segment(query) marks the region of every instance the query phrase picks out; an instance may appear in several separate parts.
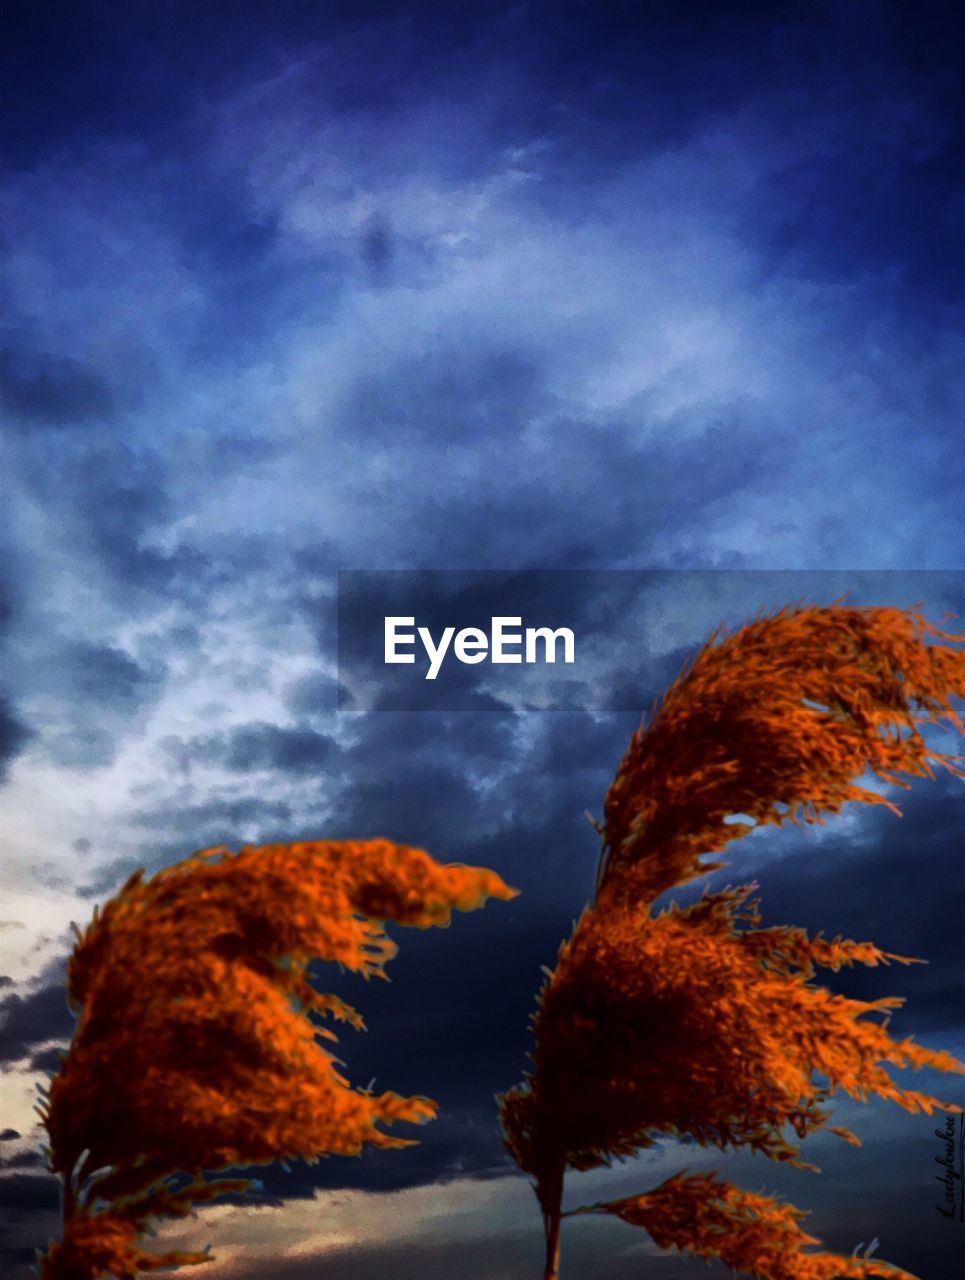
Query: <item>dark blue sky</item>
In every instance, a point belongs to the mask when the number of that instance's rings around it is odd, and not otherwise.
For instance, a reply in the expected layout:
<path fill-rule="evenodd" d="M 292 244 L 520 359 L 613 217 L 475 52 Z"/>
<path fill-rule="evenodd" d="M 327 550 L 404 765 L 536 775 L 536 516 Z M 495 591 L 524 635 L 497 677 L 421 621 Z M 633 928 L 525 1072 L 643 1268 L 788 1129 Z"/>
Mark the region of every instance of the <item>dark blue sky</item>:
<path fill-rule="evenodd" d="M 602 582 L 583 607 L 616 705 L 645 707 L 712 627 L 800 597 L 965 610 L 960 493 L 965 490 L 961 6 L 951 3 L 293 3 L 35 3 L 6 0 L 3 11 L 3 557 L 0 563 L 0 772 L 3 778 L 3 1102 L 0 1189 L 12 1275 L 53 1228 L 54 1185 L 39 1169 L 32 1091 L 70 1031 L 61 986 L 71 920 L 82 920 L 136 865 L 160 866 L 205 843 L 381 834 L 497 868 L 524 893 L 435 935 L 401 936 L 393 986 L 359 995 L 372 1031 L 342 1048 L 353 1078 L 439 1097 L 444 1114 L 411 1151 L 271 1175 L 262 1209 L 212 1208 L 201 1227 L 221 1258 L 212 1278 L 451 1276 L 454 1256 L 468 1280 L 525 1280 L 541 1246 L 535 1204 L 500 1152 L 492 1097 L 524 1070 L 527 1017 L 540 974 L 590 891 L 596 847 L 589 824 L 637 717 L 630 712 L 335 714 L 335 571 L 348 568 L 649 569 L 678 571 L 641 591 L 636 612 Z M 855 812 L 822 830 L 753 836 L 734 858 L 735 874 L 760 876 L 767 920 L 849 933 L 933 960 L 874 989 L 909 993 L 903 1026 L 962 1054 L 961 788 L 941 780 L 911 792 L 904 820 Z M 810 1227 L 845 1251 L 878 1235 L 881 1253 L 930 1280 L 944 1280 L 963 1248 L 931 1209 L 932 1124 L 872 1110 L 854 1119 L 866 1147 L 821 1153 L 821 1180 L 739 1161 L 719 1166 L 815 1208 Z M 587 1280 L 680 1272 L 626 1226 L 569 1224 L 568 1264 Z M 632 1168 L 610 1176 L 627 1193 L 656 1178 Z"/>

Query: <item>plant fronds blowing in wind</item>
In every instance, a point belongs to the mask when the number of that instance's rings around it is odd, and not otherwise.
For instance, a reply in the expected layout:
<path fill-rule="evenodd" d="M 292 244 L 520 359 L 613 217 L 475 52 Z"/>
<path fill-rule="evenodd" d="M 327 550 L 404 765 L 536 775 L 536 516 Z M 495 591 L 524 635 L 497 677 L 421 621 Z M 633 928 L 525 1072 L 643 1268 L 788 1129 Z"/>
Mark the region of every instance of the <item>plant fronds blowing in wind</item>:
<path fill-rule="evenodd" d="M 882 1097 L 913 1113 L 951 1104 L 897 1085 L 889 1069 L 964 1070 L 952 1056 L 891 1035 L 886 1015 L 903 1002 L 895 997 L 866 1002 L 834 994 L 814 979 L 819 968 L 915 962 L 866 942 L 811 936 L 798 927 L 763 927 L 753 883 L 707 893 L 691 906 L 654 907 L 658 896 L 726 864 L 706 859 L 757 825 L 819 822 L 851 801 L 897 807 L 858 779 L 869 770 L 883 783 L 904 786 L 941 768 L 965 777 L 961 759 L 929 746 L 922 731 L 929 725 L 963 730 L 952 700 L 965 694 L 965 640 L 929 624 L 916 610 L 836 606 L 785 608 L 728 634 L 715 632 L 632 739 L 605 799 L 596 890 L 544 985 L 533 1022 L 533 1068 L 527 1079 L 500 1099 L 504 1136 L 514 1160 L 533 1179 L 546 1231 L 546 1280 L 558 1277 L 561 1220 L 575 1213 L 603 1213 L 644 1228 L 659 1246 L 722 1262 L 760 1280 L 831 1280 L 835 1277 L 909 1277 L 884 1261 L 825 1253 L 801 1227 L 802 1211 L 770 1197 L 751 1194 L 710 1175 L 680 1173 L 638 1196 L 562 1213 L 565 1173 L 603 1166 L 672 1137 L 725 1149 L 747 1149 L 804 1168 L 799 1144 L 830 1120 L 830 1101 L 838 1091 L 862 1102 Z M 857 1145 L 855 1134 L 835 1127 L 839 1137 Z"/>
<path fill-rule="evenodd" d="M 142 1241 L 157 1220 L 187 1215 L 198 1204 L 249 1187 L 245 1179 L 205 1177 L 207 1172 L 297 1158 L 313 1163 L 322 1154 L 357 1155 L 366 1147 L 402 1147 L 411 1141 L 385 1132 L 396 1122 L 421 1123 L 435 1116 L 431 1099 L 353 1089 L 319 1039 L 336 1039 L 311 1021 L 312 1014 L 363 1027 L 359 1013 L 334 995 L 317 992 L 308 978 L 308 964 L 319 958 L 366 977 L 381 977 L 396 948 L 383 931 L 382 921 L 420 928 L 447 925 L 452 914 L 515 895 L 493 871 L 438 863 L 422 850 L 373 840 L 299 843 L 201 851 L 147 879 L 137 872 L 79 936 L 69 964 L 69 996 L 78 1018 L 73 1040 L 41 1108 L 49 1140 L 48 1167 L 62 1179 L 63 1235 L 40 1259 L 43 1280 L 134 1280 L 141 1272 L 207 1261 L 210 1253 L 151 1252 Z"/>

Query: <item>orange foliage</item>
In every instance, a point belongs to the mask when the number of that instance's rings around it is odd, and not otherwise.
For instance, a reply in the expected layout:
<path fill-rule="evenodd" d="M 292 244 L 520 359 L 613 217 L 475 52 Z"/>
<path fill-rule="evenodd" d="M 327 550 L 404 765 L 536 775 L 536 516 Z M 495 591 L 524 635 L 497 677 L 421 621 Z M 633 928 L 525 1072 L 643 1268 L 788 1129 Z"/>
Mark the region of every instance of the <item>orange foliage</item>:
<path fill-rule="evenodd" d="M 804 1232 L 799 1224 L 808 1214 L 774 1198 L 744 1191 L 709 1174 L 687 1176 L 679 1173 L 646 1194 L 592 1207 L 579 1212 L 604 1212 L 646 1229 L 661 1248 L 676 1248 L 708 1260 L 719 1259 L 733 1270 L 764 1280 L 842 1280 L 875 1276 L 898 1280 L 915 1280 L 910 1274 L 885 1262 L 811 1250 L 820 1241 Z"/>
<path fill-rule="evenodd" d="M 65 1224 L 62 1243 L 53 1245 L 42 1262 L 45 1280 L 86 1280 L 105 1275 L 127 1278 L 161 1266 L 204 1261 L 208 1255 L 151 1255 L 136 1240 L 155 1218 L 189 1213 L 193 1203 L 244 1188 L 237 1180 L 205 1181 L 203 1171 L 297 1157 L 313 1163 L 322 1154 L 357 1155 L 366 1147 L 408 1146 L 409 1140 L 388 1135 L 381 1126 L 432 1119 L 437 1107 L 430 1099 L 353 1089 L 317 1038 L 336 1038 L 312 1023 L 310 1013 L 364 1026 L 358 1013 L 335 996 L 316 993 L 306 976 L 310 961 L 321 958 L 368 977 L 381 976 L 396 948 L 381 929 L 383 919 L 420 928 L 448 924 L 453 910 L 467 911 L 514 894 L 493 871 L 434 862 L 424 851 L 377 840 L 367 842 L 314 842 L 202 851 L 146 880 L 137 872 L 80 936 L 69 965 L 69 995 L 79 1015 L 72 1045 L 42 1109 L 50 1141 L 50 1168 L 64 1178 Z M 192 1178 L 186 1187 L 170 1176 L 180 1172 Z"/>
<path fill-rule="evenodd" d="M 658 1134 L 691 1138 L 703 1146 L 746 1146 L 798 1166 L 797 1145 L 785 1135 L 788 1127 L 799 1140 L 827 1121 L 827 1098 L 838 1088 L 861 1101 L 878 1094 L 911 1111 L 929 1111 L 940 1102 L 926 1094 L 899 1089 L 882 1065 L 957 1070 L 951 1055 L 922 1048 L 909 1039 L 897 1041 L 870 1014 L 902 1005 L 896 998 L 867 1002 L 836 995 L 810 981 L 815 965 L 907 961 L 864 943 L 808 937 L 803 930 L 755 928 L 761 921 L 745 887 L 707 895 L 688 909 L 674 906 L 647 920 L 636 907 L 589 907 L 561 952 L 555 973 L 543 993 L 534 1026 L 536 1042 L 534 1083 L 507 1094 L 504 1106 L 510 1148 L 519 1166 L 540 1177 L 543 1163 L 565 1154 L 566 1166 L 583 1171 L 652 1145 Z"/>
<path fill-rule="evenodd" d="M 868 767 L 884 781 L 907 787 L 900 775 L 933 776 L 933 762 L 965 777 L 956 757 L 947 757 L 926 747 L 920 728 L 943 721 L 964 731 L 949 696 L 965 694 L 965 653 L 949 645 L 925 644 L 925 639 L 961 640 L 927 623 L 917 611 L 833 606 L 784 609 L 773 617 L 761 617 L 732 634 L 715 633 L 664 696 L 648 726 L 634 735 L 605 799 L 605 860 L 598 897 L 614 892 L 643 902 L 725 864 L 701 860 L 747 832 L 748 825 L 723 821 L 741 813 L 761 824 L 820 822 L 822 813 L 838 812 L 848 800 L 895 805 L 855 781 Z"/>
<path fill-rule="evenodd" d="M 532 1075 L 500 1100 L 506 1144 L 519 1166 L 534 1176 L 547 1227 L 549 1276 L 554 1276 L 564 1169 L 584 1170 L 636 1152 L 664 1134 L 690 1138 L 702 1145 L 748 1148 L 799 1165 L 797 1142 L 828 1121 L 828 1101 L 838 1089 L 859 1100 L 882 1096 L 913 1112 L 943 1105 L 930 1095 L 898 1088 L 886 1068 L 964 1069 L 949 1055 L 894 1038 L 873 1015 L 900 1007 L 902 1000 L 850 1001 L 814 983 L 815 968 L 913 962 L 865 943 L 823 938 L 792 927 L 762 929 L 752 885 L 710 894 L 691 906 L 652 913 L 657 895 L 725 864 L 702 860 L 748 830 L 747 823 L 724 821 L 741 814 L 761 824 L 819 820 L 851 800 L 891 804 L 855 781 L 868 767 L 885 781 L 907 785 L 897 774 L 931 776 L 934 763 L 964 776 L 959 760 L 926 746 L 921 728 L 942 721 L 963 729 L 949 699 L 965 694 L 965 653 L 945 642 L 960 640 L 930 626 L 914 611 L 834 607 L 784 609 L 723 638 L 716 633 L 668 692 L 647 727 L 635 733 L 606 798 L 596 898 L 581 917 L 539 996 Z M 690 1236 L 678 1234 L 672 1243 L 706 1253 L 697 1219 Z M 647 1226 L 659 1224 L 668 1200 L 647 1200 Z M 812 1258 L 807 1269 L 752 1273 L 822 1278 Z"/>

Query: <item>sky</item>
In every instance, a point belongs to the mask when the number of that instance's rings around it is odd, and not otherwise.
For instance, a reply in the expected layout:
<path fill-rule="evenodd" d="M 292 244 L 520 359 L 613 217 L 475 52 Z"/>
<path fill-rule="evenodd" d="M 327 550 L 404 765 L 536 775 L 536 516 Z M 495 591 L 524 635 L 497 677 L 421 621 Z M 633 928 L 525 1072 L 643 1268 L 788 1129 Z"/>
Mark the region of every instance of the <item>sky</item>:
<path fill-rule="evenodd" d="M 3 56 L 2 558 L 0 562 L 0 1018 L 0 1237 L 5 1275 L 21 1280 L 57 1226 L 57 1184 L 43 1169 L 33 1099 L 71 1034 L 62 981 L 72 933 L 139 865 L 155 870 L 204 845 L 382 835 L 500 871 L 522 894 L 429 934 L 400 932 L 392 983 L 354 992 L 371 1030 L 340 1045 L 351 1079 L 438 1098 L 442 1113 L 410 1149 L 264 1173 L 257 1198 L 215 1206 L 165 1238 L 214 1244 L 211 1280 L 438 1278 L 521 1280 L 539 1274 L 542 1232 L 534 1198 L 501 1146 L 493 1097 L 526 1070 L 527 1020 L 542 973 L 591 892 L 597 840 L 589 823 L 639 716 L 711 630 L 789 601 L 922 605 L 930 618 L 965 610 L 960 498 L 965 489 L 961 11 L 956 3 L 557 3 L 53 1 L 5 0 Z M 579 613 L 606 697 L 577 692 L 546 712 L 472 679 L 466 704 L 388 711 L 378 697 L 338 709 L 336 574 L 345 569 L 590 571 Z M 848 811 L 822 829 L 756 832 L 732 850 L 733 875 L 759 877 L 766 920 L 858 936 L 932 961 L 861 988 L 909 995 L 895 1027 L 965 1055 L 961 783 L 938 778 L 902 796 L 903 813 Z M 934 1123 L 881 1108 L 840 1108 L 865 1141 L 860 1151 L 815 1138 L 819 1179 L 744 1157 L 660 1148 L 639 1162 L 573 1179 L 572 1203 L 640 1190 L 682 1167 L 715 1169 L 815 1210 L 808 1227 L 845 1253 L 864 1241 L 926 1280 L 952 1275 L 965 1235 L 933 1211 Z M 584 1280 L 676 1279 L 694 1270 L 621 1223 L 567 1222 L 564 1263 Z M 960 1082 L 925 1084 L 965 1104 Z"/>

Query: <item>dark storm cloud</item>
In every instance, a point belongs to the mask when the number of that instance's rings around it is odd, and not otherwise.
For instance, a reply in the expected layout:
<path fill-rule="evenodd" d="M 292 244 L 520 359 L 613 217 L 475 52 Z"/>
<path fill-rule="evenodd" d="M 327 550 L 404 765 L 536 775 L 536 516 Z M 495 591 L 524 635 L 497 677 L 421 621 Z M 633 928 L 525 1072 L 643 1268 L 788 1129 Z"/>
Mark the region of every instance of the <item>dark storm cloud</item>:
<path fill-rule="evenodd" d="M 390 219 L 384 216 L 374 216 L 369 222 L 363 234 L 361 248 L 362 259 L 368 270 L 370 282 L 374 285 L 379 286 L 389 283 L 394 255 L 393 233 Z"/>
<path fill-rule="evenodd" d="M 95 899 L 102 900 L 118 890 L 133 872 L 142 868 L 145 859 L 129 856 L 107 862 L 92 881 L 78 885 L 76 892 L 78 897 L 83 900 Z"/>
<path fill-rule="evenodd" d="M 72 533 L 80 563 L 91 562 L 106 573 L 106 584 L 133 614 L 157 606 L 159 601 L 177 602 L 199 614 L 216 590 L 239 590 L 245 582 L 266 570 L 281 578 L 288 570 L 288 550 L 275 539 L 240 530 L 229 543 L 219 542 L 213 554 L 189 539 L 169 538 L 168 531 L 180 513 L 185 486 L 212 491 L 237 476 L 254 474 L 284 453 L 285 445 L 247 430 L 213 431 L 192 437 L 189 451 L 165 452 L 127 423 L 120 442 L 110 442 L 99 432 L 82 441 L 73 436 L 51 458 L 32 439 L 18 455 L 24 489 Z M 191 624 L 182 618 L 178 630 L 189 641 Z M 152 666 L 155 672 L 164 664 L 156 652 Z"/>
<path fill-rule="evenodd" d="M 57 1180 L 50 1176 L 17 1173 L 0 1178 L 0 1209 L 19 1211 L 39 1211 L 56 1208 L 59 1203 L 59 1192 Z M 32 1249 L 29 1255 L 32 1261 L 34 1255 Z"/>
<path fill-rule="evenodd" d="M 49 757 L 61 765 L 90 769 L 109 765 L 116 757 L 119 744 L 138 714 L 153 702 L 162 692 L 165 668 L 156 656 L 145 662 L 140 662 L 115 645 L 76 641 L 57 647 L 55 658 L 47 670 L 36 677 L 37 686 L 55 691 L 72 709 L 72 715 L 62 723 L 50 725 L 43 736 L 42 743 Z"/>
<path fill-rule="evenodd" d="M 379 835 L 423 845 L 441 858 L 491 865 L 526 893 L 526 916 L 532 920 L 566 902 L 563 921 L 582 904 L 581 896 L 592 882 L 594 837 L 583 811 L 600 811 L 604 787 L 633 727 L 613 718 L 599 721 L 581 714 L 547 716 L 545 724 L 488 714 L 435 720 L 436 741 L 418 748 L 419 733 L 432 733 L 434 717 L 381 713 L 351 750 L 352 760 L 335 791 L 330 820 L 333 835 Z M 533 741 L 519 742 L 516 729 Z M 407 748 L 410 731 L 415 745 Z"/>
<path fill-rule="evenodd" d="M 60 1069 L 63 1059 L 67 1052 L 68 1045 L 63 1045 L 50 1047 L 33 1054 L 30 1060 L 30 1069 L 54 1076 Z"/>
<path fill-rule="evenodd" d="M 52 1040 L 67 1040 L 73 1032 L 74 1019 L 68 1008 L 63 982 L 43 987 L 28 996 L 8 995 L 0 1001 L 0 1013 L 2 1036 L 0 1043 L 0 1061 L 13 1062 L 30 1056 L 34 1048 Z"/>
<path fill-rule="evenodd" d="M 200 559 L 196 554 L 183 548 L 169 553 L 145 545 L 145 536 L 163 520 L 168 509 L 164 472 L 157 457 L 124 449 L 97 449 L 82 456 L 73 475 L 65 477 L 96 550 L 122 583 L 135 587 L 158 588 L 170 583 L 178 572 L 196 569 Z"/>
<path fill-rule="evenodd" d="M 390 1192 L 463 1177 L 486 1180 L 514 1171 L 501 1139 L 496 1104 L 491 1094 L 475 1111 L 461 1106 L 455 1098 L 444 1101 L 438 1117 L 423 1127 L 399 1126 L 396 1135 L 417 1143 L 403 1151 L 366 1151 L 364 1159 L 328 1157 L 312 1167 L 295 1161 L 287 1170 L 278 1165 L 243 1170 L 244 1175 L 257 1179 L 263 1189 L 257 1196 L 271 1204 L 310 1199 L 318 1192 L 349 1190 Z M 390 1072 L 383 1072 L 376 1081 L 377 1088 L 397 1089 Z M 358 1077 L 361 1088 L 369 1081 Z M 357 1081 L 350 1064 L 350 1079 Z"/>
<path fill-rule="evenodd" d="M 26 1151 L 19 1154 L 5 1158 L 0 1157 L 0 1170 L 14 1170 L 38 1168 L 44 1164 L 44 1157 L 40 1151 Z"/>
<path fill-rule="evenodd" d="M 77 694 L 81 699 L 96 702 L 99 706 L 127 712 L 135 709 L 156 691 L 164 673 L 156 667 L 150 669 L 140 664 L 129 655 L 116 647 L 89 643 L 78 643 L 69 647 L 64 654 L 64 661 Z"/>
<path fill-rule="evenodd" d="M 6 681 L 0 681 L 0 785 L 5 781 L 10 764 L 34 737 L 34 733 L 12 704 L 5 689 Z M 0 573 L 0 645 L 4 641 L 14 617 L 14 591 L 8 562 Z"/>
<path fill-rule="evenodd" d="M 354 831 L 359 839 L 384 833 L 399 841 L 438 849 L 455 844 L 453 833 L 459 831 L 460 817 L 477 809 L 479 803 L 472 782 L 456 767 L 428 762 L 409 769 L 400 767 L 392 776 L 379 775 L 372 769 L 348 775 L 335 801 L 331 822 L 333 837 L 344 838 Z"/>
<path fill-rule="evenodd" d="M 56 1231 L 60 1205 L 58 1181 L 50 1175 L 14 1171 L 0 1176 L 0 1212 L 3 1224 L 0 1230 L 0 1267 L 11 1280 L 32 1280 L 36 1275 L 36 1254 L 38 1247 L 43 1247 Z"/>
<path fill-rule="evenodd" d="M 145 865 L 154 870 L 164 863 L 184 856 L 195 849 L 225 844 L 233 848 L 246 841 L 248 832 L 254 829 L 259 833 L 254 839 L 259 842 L 285 838 L 284 832 L 291 830 L 293 810 L 289 801 L 265 797 L 260 791 L 249 794 L 226 794 L 220 797 L 216 791 L 207 800 L 160 809 L 147 806 L 134 812 L 132 818 L 135 824 L 151 834 L 151 842 L 140 857 L 127 859 L 117 864 L 114 879 L 100 878 L 103 888 L 116 884 L 138 866 Z"/>
<path fill-rule="evenodd" d="M 291 683 L 285 691 L 286 706 L 297 716 L 325 715 L 334 712 L 338 705 L 339 687 L 337 681 L 322 674 L 311 674 L 299 678 Z"/>
<path fill-rule="evenodd" d="M 169 520 L 172 508 L 167 486 L 169 477 L 166 463 L 149 447 L 132 447 L 129 443 L 107 444 L 98 438 L 78 443 L 73 436 L 49 458 L 38 445 L 20 455 L 23 482 L 36 500 L 48 507 L 86 543 L 96 562 L 103 565 L 132 606 L 137 602 L 130 592 L 155 592 L 183 585 L 203 570 L 204 560 L 194 548 L 176 547 L 169 551 L 151 545 L 152 536 Z"/>
<path fill-rule="evenodd" d="M 413 499 L 419 517 L 398 531 L 402 541 L 391 557 L 398 566 L 417 563 L 546 569 L 603 566 L 649 554 L 665 565 L 680 534 L 716 521 L 720 508 L 771 483 L 785 463 L 773 446 L 789 429 L 773 411 L 745 399 L 690 410 L 669 422 L 644 397 L 614 418 L 583 419 L 554 404 L 543 375 L 523 351 L 464 352 L 447 343 L 429 358 L 361 378 L 337 413 L 339 434 L 353 443 L 360 435 L 384 450 L 393 463 L 396 484 Z M 362 515 L 385 519 L 383 496 L 347 475 L 345 481 Z M 440 452 L 450 459 L 455 474 L 444 488 L 434 482 Z M 478 483 L 480 465 L 487 471 L 488 483 Z M 464 459 L 465 478 L 459 478 L 459 458 Z"/>
<path fill-rule="evenodd" d="M 27 725 L 12 708 L 6 698 L 0 693 L 0 783 L 6 778 L 9 764 L 25 747 L 34 735 Z"/>
<path fill-rule="evenodd" d="M 928 960 L 928 964 L 871 969 L 821 976 L 830 986 L 863 999 L 899 994 L 907 998 L 907 1006 L 893 1015 L 893 1029 L 902 1034 L 920 1034 L 936 1043 L 965 1026 L 965 937 L 960 926 L 962 908 L 961 861 L 965 844 L 965 785 L 959 779 L 940 779 L 936 781 L 916 780 L 910 793 L 896 797 L 904 815 L 901 819 L 883 809 L 865 814 L 860 841 L 835 835 L 829 818 L 828 840 L 815 850 L 805 838 L 787 855 L 756 870 L 766 923 L 793 923 L 817 932 L 873 941 L 887 951 Z M 741 845 L 731 845 L 731 869 L 713 878 L 736 883 L 743 879 Z"/>
<path fill-rule="evenodd" d="M 273 724 L 258 722 L 240 726 L 221 734 L 196 737 L 188 741 L 169 739 L 163 744 L 183 770 L 195 762 L 218 764 L 233 772 L 243 773 L 269 769 L 293 774 L 308 773 L 322 769 L 332 763 L 335 747 L 334 739 L 307 726 L 284 727 Z"/>
<path fill-rule="evenodd" d="M 108 417 L 113 410 L 113 398 L 108 388 L 96 374 L 77 361 L 53 355 L 31 355 L 4 349 L 0 354 L 0 384 L 3 398 L 14 416 L 14 424 L 20 419 L 26 427 L 80 425 Z"/>

